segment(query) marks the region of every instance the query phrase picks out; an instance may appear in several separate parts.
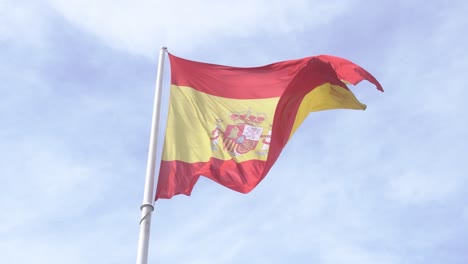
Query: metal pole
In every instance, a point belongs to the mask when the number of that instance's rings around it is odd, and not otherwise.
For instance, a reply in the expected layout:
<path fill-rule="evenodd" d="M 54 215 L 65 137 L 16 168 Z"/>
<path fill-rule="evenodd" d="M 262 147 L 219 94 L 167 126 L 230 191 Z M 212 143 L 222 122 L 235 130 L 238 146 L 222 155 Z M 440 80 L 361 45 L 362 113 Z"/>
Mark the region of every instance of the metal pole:
<path fill-rule="evenodd" d="M 163 76 L 163 70 L 166 47 L 162 47 L 159 54 L 159 58 L 156 83 L 154 103 L 150 139 L 145 183 L 144 192 L 143 203 L 141 207 L 141 213 L 140 228 L 136 264 L 147 264 L 150 232 L 151 220 L 151 215 L 154 208 L 154 183 L 157 145 L 160 113 L 161 96 Z"/>

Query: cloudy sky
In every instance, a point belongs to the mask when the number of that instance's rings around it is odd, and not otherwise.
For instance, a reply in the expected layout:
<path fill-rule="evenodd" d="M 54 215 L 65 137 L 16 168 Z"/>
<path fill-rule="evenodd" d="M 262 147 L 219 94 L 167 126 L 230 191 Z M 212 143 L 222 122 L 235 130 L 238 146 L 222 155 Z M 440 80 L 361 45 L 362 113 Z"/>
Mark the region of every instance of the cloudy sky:
<path fill-rule="evenodd" d="M 135 263 L 141 200 L 142 201 L 158 53 L 161 46 L 167 46 L 172 54 L 189 59 L 235 66 L 255 66 L 313 55 L 328 54 L 344 57 L 358 63 L 376 76 L 386 90 L 383 94 L 366 82 L 352 88 L 359 99 L 369 107 L 366 111 L 338 110 L 311 114 L 291 140 L 267 177 L 248 195 L 239 194 L 205 179 L 200 180 L 190 197 L 180 196 L 156 202 L 153 218 L 149 262 L 154 263 L 313 263 L 324 264 L 347 263 L 371 264 L 436 263 L 468 263 L 468 157 L 468 122 L 463 105 L 468 94 L 465 84 L 468 68 L 467 1 L 367 1 L 259 0 L 218 1 L 212 0 L 182 1 L 48 0 L 44 1 L 0 0 L 0 263 Z M 165 71 L 166 98 L 169 72 Z"/>

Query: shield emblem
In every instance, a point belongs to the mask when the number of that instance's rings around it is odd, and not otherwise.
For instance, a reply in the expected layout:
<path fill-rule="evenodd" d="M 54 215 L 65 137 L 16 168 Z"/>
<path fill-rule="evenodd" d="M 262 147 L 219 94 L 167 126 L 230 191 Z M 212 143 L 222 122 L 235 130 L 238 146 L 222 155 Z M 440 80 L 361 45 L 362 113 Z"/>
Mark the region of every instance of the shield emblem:
<path fill-rule="evenodd" d="M 256 148 L 263 131 L 263 128 L 249 125 L 247 124 L 238 124 L 236 125 L 228 125 L 225 130 L 223 140 L 224 148 L 230 152 L 236 152 L 240 154 L 244 154 Z"/>

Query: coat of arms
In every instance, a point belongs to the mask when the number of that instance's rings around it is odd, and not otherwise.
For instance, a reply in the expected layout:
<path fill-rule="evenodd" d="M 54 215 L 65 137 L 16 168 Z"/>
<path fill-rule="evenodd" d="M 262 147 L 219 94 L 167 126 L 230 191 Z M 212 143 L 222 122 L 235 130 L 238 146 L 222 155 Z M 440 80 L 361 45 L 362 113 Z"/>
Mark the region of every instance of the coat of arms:
<path fill-rule="evenodd" d="M 213 151 L 217 151 L 221 147 L 233 156 L 245 154 L 253 150 L 257 149 L 256 154 L 262 156 L 267 155 L 270 142 L 271 132 L 271 124 L 266 120 L 268 116 L 264 113 L 257 113 L 250 110 L 246 111 L 229 113 L 231 114 L 226 118 L 227 122 L 221 118 L 216 119 L 216 126 L 211 133 L 211 146 Z"/>

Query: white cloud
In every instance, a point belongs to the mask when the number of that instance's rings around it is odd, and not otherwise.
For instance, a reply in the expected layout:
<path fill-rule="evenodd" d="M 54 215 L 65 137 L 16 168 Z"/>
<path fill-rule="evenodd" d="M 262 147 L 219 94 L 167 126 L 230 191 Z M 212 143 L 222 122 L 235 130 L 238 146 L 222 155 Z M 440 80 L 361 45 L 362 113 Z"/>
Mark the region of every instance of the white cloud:
<path fill-rule="evenodd" d="M 3 146 L 10 151 L 2 155 L 0 164 L 2 177 L 1 184 L 4 190 L 0 195 L 0 208 L 9 214 L 2 214 L 0 218 L 2 224 L 0 232 L 8 232 L 22 227 L 27 223 L 31 224 L 33 222 L 38 225 L 43 225 L 49 222 L 67 218 L 80 213 L 92 203 L 106 187 L 102 184 L 105 174 L 101 166 L 87 164 L 70 155 L 64 155 L 66 152 L 59 142 L 45 138 L 39 138 L 29 137 L 28 139 L 22 138 L 18 140 L 1 140 Z M 70 194 L 86 192 L 86 195 L 76 195 L 70 198 Z"/>
<path fill-rule="evenodd" d="M 186 1 L 155 1 L 147 0 L 135 2 L 127 1 L 115 1 L 107 0 L 98 2 L 89 0 L 85 1 L 75 0 L 47 0 L 51 5 L 67 19 L 80 28 L 92 33 L 101 38 L 114 48 L 124 49 L 137 54 L 155 55 L 161 45 L 167 45 L 169 49 L 186 50 L 193 50 L 205 44 L 214 45 L 219 38 L 232 36 L 241 37 L 251 37 L 257 34 L 282 34 L 302 31 L 326 24 L 345 11 L 352 2 L 332 1 L 318 1 L 296 0 L 291 1 L 269 0 L 214 1 L 210 0 Z"/>
<path fill-rule="evenodd" d="M 0 2 L 0 48 L 2 44 L 14 39 L 34 45 L 38 47 L 42 45 L 44 41 L 44 37 L 42 34 L 45 28 L 46 24 L 45 18 L 39 14 L 43 11 L 40 4 L 34 2 L 32 3 L 25 3 L 23 0 L 17 1 L 4 0 Z"/>

